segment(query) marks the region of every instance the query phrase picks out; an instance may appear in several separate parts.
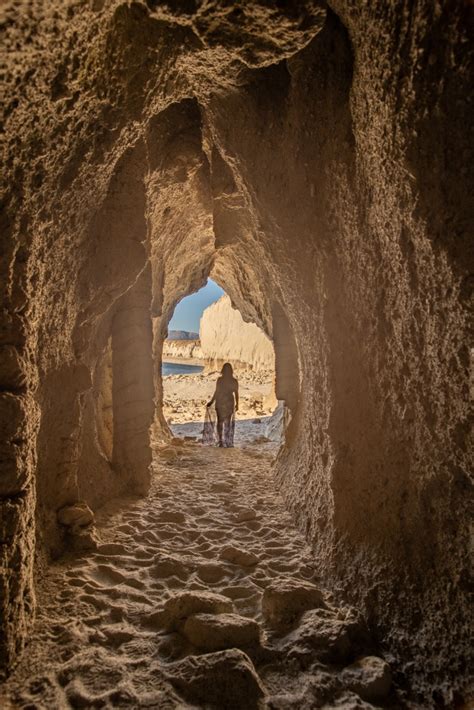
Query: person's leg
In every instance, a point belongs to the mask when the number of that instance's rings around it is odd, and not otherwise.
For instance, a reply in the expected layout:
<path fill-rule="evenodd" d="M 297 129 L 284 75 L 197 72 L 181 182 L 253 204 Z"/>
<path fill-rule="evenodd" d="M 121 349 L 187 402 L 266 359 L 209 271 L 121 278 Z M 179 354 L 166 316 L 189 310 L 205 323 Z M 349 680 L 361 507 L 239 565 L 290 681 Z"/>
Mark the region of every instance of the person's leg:
<path fill-rule="evenodd" d="M 231 416 L 232 415 L 228 415 L 223 421 L 224 426 L 223 445 L 228 448 L 230 444 L 229 439 L 231 417 Z"/>
<path fill-rule="evenodd" d="M 234 447 L 234 443 L 235 421 L 235 416 L 236 415 L 232 414 L 229 419 L 228 432 L 228 446 L 230 447 Z"/>
<path fill-rule="evenodd" d="M 218 417 L 217 424 L 217 429 L 219 445 L 221 448 L 223 445 L 223 420 Z"/>

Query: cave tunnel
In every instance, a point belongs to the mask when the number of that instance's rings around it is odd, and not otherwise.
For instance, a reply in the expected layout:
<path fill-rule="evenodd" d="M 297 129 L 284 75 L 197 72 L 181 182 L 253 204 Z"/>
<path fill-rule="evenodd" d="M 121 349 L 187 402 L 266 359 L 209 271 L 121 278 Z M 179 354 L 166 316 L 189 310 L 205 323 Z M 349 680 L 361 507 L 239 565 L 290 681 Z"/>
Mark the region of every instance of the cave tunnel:
<path fill-rule="evenodd" d="M 185 701 L 199 707 L 348 707 L 468 707 L 472 633 L 468 556 L 473 464 L 469 388 L 472 317 L 472 134 L 469 97 L 472 86 L 472 6 L 452 0 L 289 2 L 177 2 L 105 0 L 32 2 L 5 2 L 1 27 L 5 42 L 3 119 L 5 146 L 2 221 L 0 563 L 0 667 L 5 681 L 0 698 L 16 707 L 174 707 Z M 274 343 L 277 397 L 291 414 L 282 447 L 266 473 L 268 494 L 282 496 L 279 534 L 306 544 L 317 587 L 306 580 L 297 588 L 281 564 L 281 589 L 261 591 L 263 617 L 274 621 L 290 597 L 306 621 L 290 633 L 312 628 L 312 650 L 299 663 L 298 688 L 274 689 L 262 649 L 256 655 L 228 645 L 208 653 L 185 650 L 176 616 L 170 629 L 180 641 L 180 655 L 155 659 L 153 632 L 147 631 L 148 656 L 156 660 L 156 688 L 119 684 L 121 658 L 109 663 L 106 649 L 134 643 L 134 632 L 119 601 L 140 593 L 137 579 L 109 576 L 101 562 L 80 603 L 85 604 L 100 583 L 110 591 L 112 621 L 123 626 L 92 634 L 75 624 L 50 626 L 48 640 L 57 635 L 49 675 L 31 676 L 27 658 L 43 639 L 37 625 L 44 593 L 63 561 L 119 550 L 112 534 L 94 551 L 90 524 L 105 520 L 119 496 L 131 506 L 121 534 L 134 527 L 134 510 L 160 495 L 153 438 L 169 449 L 172 434 L 162 412 L 161 355 L 170 317 L 179 300 L 201 287 L 209 276 L 223 286 L 245 321 L 257 324 Z M 353 650 L 335 658 L 315 642 L 315 623 L 334 633 Z M 205 451 L 169 463 L 192 496 L 192 466 L 203 465 Z M 192 632 L 197 639 L 199 617 L 232 613 L 225 601 L 203 595 Z M 223 476 L 249 466 L 258 465 L 239 452 L 215 465 Z M 91 686 L 80 689 L 71 668 L 75 658 L 92 672 Z M 68 514 L 78 516 L 86 531 L 72 544 Z M 292 656 L 283 630 L 265 638 Z M 66 580 L 51 615 L 72 598 Z M 238 632 L 253 638 L 256 622 L 247 620 Z M 263 534 L 260 523 L 242 519 L 250 534 Z M 214 483 L 215 494 L 227 495 L 230 483 Z M 147 535 L 153 539 L 154 518 L 146 518 Z M 208 581 L 217 574 L 211 560 L 205 570 Z M 334 605 L 353 614 L 346 624 Z M 173 498 L 171 474 L 162 468 Z M 173 511 L 178 524 L 187 511 Z"/>

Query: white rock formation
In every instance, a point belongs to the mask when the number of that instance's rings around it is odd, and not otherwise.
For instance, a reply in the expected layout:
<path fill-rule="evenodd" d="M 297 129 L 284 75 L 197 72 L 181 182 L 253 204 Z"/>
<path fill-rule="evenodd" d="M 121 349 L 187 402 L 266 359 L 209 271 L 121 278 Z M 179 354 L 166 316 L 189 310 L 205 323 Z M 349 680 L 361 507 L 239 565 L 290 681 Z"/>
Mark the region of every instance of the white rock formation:
<path fill-rule="evenodd" d="M 183 340 L 165 340 L 163 344 L 163 359 L 172 358 L 197 359 L 202 359 L 203 357 L 199 341 Z"/>
<path fill-rule="evenodd" d="M 225 295 L 203 312 L 200 323 L 200 338 L 203 357 L 217 366 L 226 361 L 230 362 L 234 365 L 248 367 L 255 370 L 273 370 L 275 365 L 274 352 L 272 342 L 255 323 L 245 323 L 239 311 L 233 308 L 229 296 Z"/>

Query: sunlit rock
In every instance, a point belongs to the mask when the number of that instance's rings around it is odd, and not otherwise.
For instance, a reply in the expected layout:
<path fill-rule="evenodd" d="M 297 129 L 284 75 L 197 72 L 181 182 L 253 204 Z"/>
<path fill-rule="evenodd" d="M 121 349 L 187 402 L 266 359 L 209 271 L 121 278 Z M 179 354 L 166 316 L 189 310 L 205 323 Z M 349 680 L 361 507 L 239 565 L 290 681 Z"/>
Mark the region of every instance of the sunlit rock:
<path fill-rule="evenodd" d="M 201 613 L 208 614 L 216 614 L 233 612 L 234 608 L 233 603 L 227 598 L 218 594 L 204 591 L 190 591 L 176 594 L 166 601 L 164 608 L 163 624 L 169 630 L 180 629 L 188 617 L 192 615 Z"/>
<path fill-rule="evenodd" d="M 257 370 L 274 370 L 275 365 L 273 344 L 255 323 L 245 323 L 239 311 L 232 307 L 229 296 L 223 296 L 220 300 L 208 307 L 204 312 L 201 319 L 200 330 L 201 353 L 203 358 L 214 367 L 218 367 L 228 360 L 235 366 L 242 366 Z"/>
<path fill-rule="evenodd" d="M 220 555 L 221 559 L 243 567 L 253 567 L 258 564 L 258 556 L 254 553 L 250 551 L 236 547 L 232 545 L 228 545 L 221 550 Z"/>

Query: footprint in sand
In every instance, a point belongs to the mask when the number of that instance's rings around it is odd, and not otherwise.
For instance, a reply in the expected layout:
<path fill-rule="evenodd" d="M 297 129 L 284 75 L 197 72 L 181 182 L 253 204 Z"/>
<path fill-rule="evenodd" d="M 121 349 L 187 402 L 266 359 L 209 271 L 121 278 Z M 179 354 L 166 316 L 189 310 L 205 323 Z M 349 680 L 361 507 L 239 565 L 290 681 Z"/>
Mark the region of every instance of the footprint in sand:
<path fill-rule="evenodd" d="M 183 524 L 186 520 L 186 516 L 182 512 L 176 511 L 162 511 L 157 517 L 156 522 L 163 523 L 172 523 Z"/>
<path fill-rule="evenodd" d="M 231 586 L 223 589 L 221 593 L 226 596 L 233 600 L 244 599 L 255 596 L 255 595 L 260 593 L 260 591 L 257 587 L 253 586 Z"/>
<path fill-rule="evenodd" d="M 120 532 L 133 536 L 135 534 L 136 530 L 133 526 L 128 523 L 126 523 L 121 525 L 116 529 Z"/>
<path fill-rule="evenodd" d="M 82 588 L 86 586 L 88 582 L 87 579 L 85 579 L 81 577 L 77 577 L 73 576 L 68 579 L 68 583 L 73 586 L 76 587 Z"/>
<path fill-rule="evenodd" d="M 126 546 L 120 543 L 105 543 L 98 546 L 97 551 L 100 554 L 106 555 L 127 554 L 128 551 Z"/>
<path fill-rule="evenodd" d="M 162 554 L 158 554 L 155 558 L 153 565 L 149 571 L 150 576 L 159 579 L 167 578 L 175 576 L 184 581 L 189 577 L 191 567 L 178 557 Z"/>
<path fill-rule="evenodd" d="M 108 609 L 109 605 L 107 601 L 95 596 L 92 594 L 86 594 L 88 593 L 79 595 L 79 600 L 93 606 L 98 610 L 103 611 Z"/>
<path fill-rule="evenodd" d="M 204 582 L 210 583 L 214 584 L 219 582 L 226 576 L 226 572 L 220 564 L 214 563 L 207 563 L 199 565 L 197 572 L 198 577 Z"/>
<path fill-rule="evenodd" d="M 156 543 L 162 541 L 169 540 L 175 536 L 175 532 L 169 529 L 161 529 L 154 533 L 150 533 L 146 539 L 153 543 L 153 541 Z M 141 536 L 144 538 L 146 535 Z"/>
<path fill-rule="evenodd" d="M 111 586 L 128 582 L 127 579 L 122 573 L 110 566 L 99 564 L 89 572 L 90 576 L 96 581 L 107 586 Z"/>

